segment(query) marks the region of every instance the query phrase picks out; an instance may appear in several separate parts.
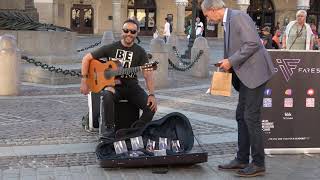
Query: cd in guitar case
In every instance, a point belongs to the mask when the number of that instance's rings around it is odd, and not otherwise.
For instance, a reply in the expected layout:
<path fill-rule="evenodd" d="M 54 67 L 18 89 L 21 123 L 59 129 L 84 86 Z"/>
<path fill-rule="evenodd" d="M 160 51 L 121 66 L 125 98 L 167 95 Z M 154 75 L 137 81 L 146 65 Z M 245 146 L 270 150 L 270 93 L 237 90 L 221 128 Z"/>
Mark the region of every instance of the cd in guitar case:
<path fill-rule="evenodd" d="M 193 164 L 207 162 L 208 154 L 203 150 L 193 150 L 194 140 L 194 136 L 191 125 L 187 117 L 180 113 L 175 112 L 169 114 L 158 120 L 151 121 L 142 128 L 137 128 L 121 129 L 116 132 L 115 138 L 101 141 L 96 148 L 96 153 L 98 161 L 101 167 L 105 168 L 124 167 L 136 167 L 182 165 L 191 165 Z M 154 147 L 150 149 L 150 141 L 151 143 Z M 140 142 L 131 140 L 140 139 Z"/>

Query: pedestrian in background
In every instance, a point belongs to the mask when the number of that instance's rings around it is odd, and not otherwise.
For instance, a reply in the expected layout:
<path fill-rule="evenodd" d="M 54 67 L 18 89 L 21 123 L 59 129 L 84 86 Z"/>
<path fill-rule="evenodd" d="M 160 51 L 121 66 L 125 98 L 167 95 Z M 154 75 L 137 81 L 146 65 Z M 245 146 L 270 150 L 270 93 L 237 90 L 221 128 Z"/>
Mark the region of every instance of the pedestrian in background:
<path fill-rule="evenodd" d="M 313 33 L 313 50 L 319 50 L 318 38 L 319 38 L 316 25 L 315 25 L 313 22 L 310 26 Z"/>
<path fill-rule="evenodd" d="M 202 22 L 201 22 L 199 17 L 197 17 L 196 20 L 195 28 L 196 30 L 196 37 L 202 37 L 203 32 L 204 30 L 204 26 Z"/>
<path fill-rule="evenodd" d="M 270 27 L 266 26 L 262 28 L 261 33 L 262 31 L 262 36 L 261 38 L 266 49 L 273 49 L 272 42 L 272 36 L 270 32 Z"/>
<path fill-rule="evenodd" d="M 154 26 L 152 30 L 153 34 L 153 39 L 155 39 L 159 37 L 159 33 L 157 29 L 157 26 Z"/>
<path fill-rule="evenodd" d="M 191 37 L 192 29 L 192 21 L 190 18 L 187 25 L 185 28 L 185 34 L 187 35 L 187 39 L 189 39 Z"/>
<path fill-rule="evenodd" d="M 223 24 L 224 32 L 224 59 L 219 61 L 220 65 L 219 67 L 225 71 L 232 72 L 232 85 L 239 93 L 238 103 L 236 111 L 236 117 L 238 128 L 238 150 L 235 159 L 226 164 L 218 165 L 219 170 L 236 170 L 236 175 L 243 177 L 251 177 L 265 175 L 265 163 L 264 148 L 262 132 L 262 124 L 260 119 L 261 109 L 266 84 L 273 74 L 274 70 L 273 63 L 269 54 L 261 43 L 255 24 L 249 15 L 243 11 L 226 8 L 225 4 L 223 0 L 204 0 L 201 5 L 203 13 L 209 21 Z M 249 163 L 250 153 L 252 158 L 251 163 Z"/>
<path fill-rule="evenodd" d="M 274 36 L 272 38 L 272 43 L 274 48 L 277 49 L 281 49 L 281 43 L 280 45 L 281 40 L 280 36 L 281 38 L 281 32 L 278 28 L 278 30 L 276 30 Z"/>
<path fill-rule="evenodd" d="M 171 34 L 170 31 L 170 23 L 168 19 L 169 18 L 165 18 L 166 23 L 165 21 L 165 23 L 163 32 L 164 38 L 165 43 L 167 43 Z"/>
<path fill-rule="evenodd" d="M 294 50 L 312 50 L 313 48 L 313 33 L 310 27 L 306 22 L 307 12 L 304 10 L 298 10 L 296 14 L 296 20 L 290 22 L 286 27 L 282 41 L 282 47 L 283 49 Z"/>

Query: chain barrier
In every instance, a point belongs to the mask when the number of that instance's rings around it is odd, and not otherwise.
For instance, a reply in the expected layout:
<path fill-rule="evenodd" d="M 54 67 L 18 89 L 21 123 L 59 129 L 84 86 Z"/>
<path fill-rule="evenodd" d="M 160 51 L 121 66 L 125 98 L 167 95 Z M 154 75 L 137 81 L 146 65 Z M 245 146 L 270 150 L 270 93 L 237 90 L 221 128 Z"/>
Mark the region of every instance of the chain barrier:
<path fill-rule="evenodd" d="M 72 70 L 63 70 L 62 68 L 58 68 L 54 66 L 44 63 L 43 63 L 32 58 L 25 56 L 20 57 L 27 62 L 48 71 L 58 73 L 62 73 L 63 75 L 67 75 L 81 77 L 81 72 Z M 179 57 L 179 58 L 183 65 L 187 65 L 184 67 L 179 67 L 179 65 L 174 64 L 169 58 L 168 61 L 169 65 L 173 67 L 176 70 L 181 71 L 185 71 L 190 69 L 195 63 L 199 61 L 200 58 L 203 53 L 203 49 L 202 51 L 201 49 L 193 61 L 189 62 L 183 61 L 178 52 L 175 46 L 173 46 L 174 51 L 175 50 L 177 57 Z M 92 48 L 101 44 L 101 41 L 80 50 L 77 50 L 78 52 L 86 50 Z"/>
<path fill-rule="evenodd" d="M 184 67 L 179 67 L 179 65 L 174 64 L 169 58 L 168 61 L 169 65 L 173 67 L 175 70 L 180 71 L 184 71 L 188 70 L 197 62 L 198 62 L 202 54 L 204 53 L 203 50 L 200 50 L 199 52 L 193 61 L 190 62 L 190 64 Z"/>
<path fill-rule="evenodd" d="M 85 51 L 89 49 L 93 48 L 101 44 L 101 41 L 97 42 L 96 43 L 84 48 L 77 50 L 77 52 Z"/>
<path fill-rule="evenodd" d="M 177 46 L 172 46 L 172 49 L 174 52 L 179 61 L 184 65 L 189 65 L 191 62 L 183 60 L 181 56 L 176 47 Z"/>
<path fill-rule="evenodd" d="M 67 75 L 81 77 L 81 72 L 72 70 L 63 70 L 62 68 L 58 68 L 51 65 L 46 64 L 39 61 L 37 61 L 34 59 L 30 58 L 26 56 L 22 56 L 21 58 L 27 62 L 31 64 L 33 64 L 38 67 L 41 67 L 42 69 L 50 71 L 50 72 L 61 73 L 64 75 Z"/>
<path fill-rule="evenodd" d="M 48 64 L 43 63 L 34 59 L 30 58 L 26 56 L 24 56 L 20 57 L 27 62 L 43 69 L 46 70 L 51 71 L 49 72 L 62 73 L 63 75 L 67 75 L 81 77 L 81 72 L 72 70 L 63 70 L 62 68 L 58 68 Z M 87 47 L 81 49 L 76 51 L 79 52 L 84 51 L 95 47 L 101 44 L 101 41 L 99 41 Z"/>

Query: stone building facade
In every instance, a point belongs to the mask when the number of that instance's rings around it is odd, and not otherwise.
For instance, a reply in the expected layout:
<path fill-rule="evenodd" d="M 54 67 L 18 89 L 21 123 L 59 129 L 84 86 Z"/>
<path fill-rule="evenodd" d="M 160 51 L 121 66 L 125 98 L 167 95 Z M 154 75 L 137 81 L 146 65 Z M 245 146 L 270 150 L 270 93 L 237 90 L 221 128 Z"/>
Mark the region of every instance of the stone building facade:
<path fill-rule="evenodd" d="M 141 35 L 152 35 L 152 29 L 156 26 L 161 33 L 167 16 L 172 20 L 173 30 L 178 35 L 184 35 L 185 28 L 188 24 L 191 17 L 191 4 L 192 0 L 34 0 L 40 16 L 40 21 L 70 28 L 80 33 L 101 34 L 105 31 L 112 30 L 116 35 L 121 33 L 121 26 L 123 21 L 132 16 L 136 16 L 140 23 L 141 29 Z M 314 23 L 320 27 L 320 0 L 225 0 L 228 7 L 245 11 L 256 21 L 257 27 L 267 25 L 273 27 L 279 22 L 279 26 L 284 26 L 290 21 L 294 19 L 297 9 L 306 9 L 310 14 L 307 20 Z M 205 26 L 205 36 L 218 37 L 223 37 L 222 27 L 219 25 L 208 25 L 199 6 L 197 12 Z M 198 0 L 200 5 L 202 0 Z"/>

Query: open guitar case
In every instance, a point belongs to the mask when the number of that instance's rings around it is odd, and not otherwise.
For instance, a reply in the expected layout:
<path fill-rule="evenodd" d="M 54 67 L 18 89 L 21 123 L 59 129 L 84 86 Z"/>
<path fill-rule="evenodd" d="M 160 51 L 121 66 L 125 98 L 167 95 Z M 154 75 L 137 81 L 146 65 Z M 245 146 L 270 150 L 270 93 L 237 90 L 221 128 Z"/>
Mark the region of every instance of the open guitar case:
<path fill-rule="evenodd" d="M 194 140 L 194 136 L 191 125 L 187 117 L 180 113 L 176 112 L 169 114 L 158 120 L 151 121 L 142 128 L 119 129 L 116 133 L 115 137 L 100 142 L 96 148 L 96 153 L 98 161 L 101 167 L 105 168 L 126 167 L 149 167 L 180 165 L 191 165 L 193 164 L 207 162 L 208 157 L 208 153 L 201 148 L 196 148 L 199 150 L 193 150 Z M 159 137 L 164 137 L 170 140 L 179 140 L 182 144 L 182 150 L 177 153 L 167 149 L 165 156 L 156 156 L 152 153 L 146 153 L 146 149 L 142 149 L 143 154 L 138 157 L 131 157 L 128 153 L 118 154 L 115 153 L 113 142 L 124 140 L 129 152 L 132 150 L 131 145 L 130 138 L 139 137 L 137 136 L 142 136 L 144 146 L 146 146 L 148 139 L 159 142 Z M 159 147 L 156 144 L 156 149 Z"/>

